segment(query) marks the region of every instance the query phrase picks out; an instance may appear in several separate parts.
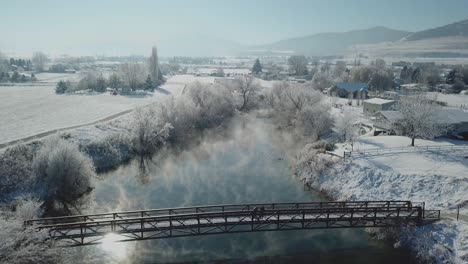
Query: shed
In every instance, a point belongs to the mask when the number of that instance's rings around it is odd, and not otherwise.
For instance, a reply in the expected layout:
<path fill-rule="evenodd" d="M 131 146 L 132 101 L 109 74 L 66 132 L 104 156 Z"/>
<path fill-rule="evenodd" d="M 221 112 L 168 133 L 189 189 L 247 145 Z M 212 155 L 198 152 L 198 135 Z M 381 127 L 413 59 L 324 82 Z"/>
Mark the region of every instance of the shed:
<path fill-rule="evenodd" d="M 391 110 L 396 102 L 394 100 L 390 100 L 378 98 L 373 98 L 367 100 L 363 102 L 363 113 L 367 115 L 370 115 L 380 111 L 384 111 Z"/>

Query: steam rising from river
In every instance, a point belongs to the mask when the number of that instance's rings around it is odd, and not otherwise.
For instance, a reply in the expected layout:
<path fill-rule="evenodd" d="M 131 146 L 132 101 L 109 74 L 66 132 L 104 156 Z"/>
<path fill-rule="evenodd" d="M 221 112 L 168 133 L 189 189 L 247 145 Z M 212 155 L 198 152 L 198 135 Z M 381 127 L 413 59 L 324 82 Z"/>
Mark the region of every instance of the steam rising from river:
<path fill-rule="evenodd" d="M 273 127 L 267 123 L 248 116 L 243 116 L 233 122 L 229 128 L 218 131 L 210 131 L 200 138 L 199 144 L 180 150 L 165 150 L 160 152 L 151 160 L 141 161 L 137 160 L 114 171 L 101 175 L 103 180 L 96 182 L 96 202 L 95 211 L 115 211 L 220 204 L 262 202 L 293 202 L 316 201 L 320 199 L 316 194 L 303 191 L 303 187 L 295 178 L 290 176 L 285 146 L 291 146 L 289 138 L 284 136 L 272 136 Z M 126 243 L 127 256 L 123 262 L 163 262 L 205 260 L 225 258 L 250 258 L 261 256 L 283 255 L 362 246 L 368 246 L 369 242 L 364 232 L 355 230 L 315 230 L 313 231 L 296 231 L 219 235 L 144 241 L 133 243 Z M 110 258 L 113 252 L 107 252 Z"/>

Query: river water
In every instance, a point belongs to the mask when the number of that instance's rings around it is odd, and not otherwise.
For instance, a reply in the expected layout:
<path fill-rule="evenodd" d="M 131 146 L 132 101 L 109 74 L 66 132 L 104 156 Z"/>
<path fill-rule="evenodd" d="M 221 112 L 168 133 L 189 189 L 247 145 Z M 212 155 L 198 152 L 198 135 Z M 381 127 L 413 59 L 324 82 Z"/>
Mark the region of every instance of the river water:
<path fill-rule="evenodd" d="M 197 146 L 177 153 L 161 153 L 154 157 L 152 161 L 134 161 L 111 172 L 104 173 L 96 183 L 96 207 L 101 211 L 112 211 L 239 203 L 303 202 L 324 200 L 316 193 L 304 190 L 300 182 L 290 175 L 286 153 L 280 138 L 272 136 L 271 127 L 263 121 L 255 120 L 239 122 L 229 130 L 228 136 L 217 139 L 209 136 Z M 285 231 L 257 233 L 231 234 L 120 243 L 105 243 L 92 249 L 104 262 L 125 263 L 208 262 L 220 261 L 231 263 L 311 263 L 406 263 L 410 261 L 409 253 L 395 249 L 379 241 L 371 240 L 363 229 L 330 230 Z"/>

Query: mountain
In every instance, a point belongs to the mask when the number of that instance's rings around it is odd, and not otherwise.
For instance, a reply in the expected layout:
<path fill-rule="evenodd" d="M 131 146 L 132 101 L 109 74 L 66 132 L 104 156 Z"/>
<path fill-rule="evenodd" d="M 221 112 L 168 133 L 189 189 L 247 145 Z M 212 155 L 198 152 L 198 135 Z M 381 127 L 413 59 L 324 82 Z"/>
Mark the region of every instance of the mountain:
<path fill-rule="evenodd" d="M 468 20 L 465 20 L 431 29 L 420 31 L 412 34 L 405 38 L 405 40 L 410 41 L 429 39 L 435 38 L 450 37 L 468 37 Z"/>
<path fill-rule="evenodd" d="M 461 58 L 468 58 L 468 19 L 462 21 L 434 28 L 413 33 L 403 38 L 399 41 L 373 44 L 357 45 L 353 53 L 359 53 L 367 57 L 376 58 L 376 57 L 425 58 L 444 60 L 452 58 L 458 59 Z"/>
<path fill-rule="evenodd" d="M 310 55 L 336 55 L 343 54 L 349 48 L 355 45 L 364 44 L 371 44 L 399 40 L 411 34 L 410 32 L 391 29 L 384 27 L 373 27 L 373 28 L 362 30 L 357 30 L 340 33 L 321 33 L 308 36 L 288 39 L 265 45 L 249 47 L 248 50 L 257 53 L 261 51 L 265 52 L 288 51 L 292 53 Z"/>

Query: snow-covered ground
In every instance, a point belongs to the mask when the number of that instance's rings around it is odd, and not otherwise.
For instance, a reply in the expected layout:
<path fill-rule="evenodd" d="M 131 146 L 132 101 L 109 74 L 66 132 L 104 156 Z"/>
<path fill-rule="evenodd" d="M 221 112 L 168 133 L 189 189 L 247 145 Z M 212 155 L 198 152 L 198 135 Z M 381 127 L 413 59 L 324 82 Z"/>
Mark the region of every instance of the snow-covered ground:
<path fill-rule="evenodd" d="M 174 76 L 162 87 L 164 92 L 158 91 L 145 97 L 127 96 L 114 96 L 107 93 L 90 95 L 83 95 L 71 94 L 59 95 L 55 94 L 55 85 L 19 86 L 0 86 L 0 144 L 24 138 L 57 129 L 61 129 L 73 126 L 90 123 L 133 109 L 136 107 L 156 102 L 172 95 L 176 96 L 180 94 L 185 85 L 179 82 L 178 76 Z M 53 74 L 48 74 L 39 77 L 41 81 L 52 80 L 56 81 L 65 78 L 73 78 L 68 75 L 61 75 L 58 77 Z M 172 80 L 174 77 L 176 81 Z"/>
<path fill-rule="evenodd" d="M 436 98 L 439 101 L 447 103 L 447 106 L 459 108 L 463 108 L 468 109 L 468 95 L 460 94 L 446 94 L 434 92 L 428 92 L 429 96 Z"/>
<path fill-rule="evenodd" d="M 440 209 L 443 216 L 453 217 L 458 205 L 468 200 L 468 149 L 458 151 L 436 151 L 394 152 L 389 154 L 373 155 L 365 155 L 353 154 L 352 158 L 339 162 L 322 174 L 315 183 L 316 187 L 325 190 L 337 200 L 410 200 L 416 202 L 425 202 L 428 209 Z M 464 220 L 457 222 L 450 220 L 444 220 L 429 226 L 418 228 L 405 236 L 409 237 L 406 242 L 415 250 L 419 247 L 424 246 L 437 256 L 443 248 L 449 248 L 453 252 L 449 255 L 461 263 L 468 260 L 468 216 L 468 206 L 459 210 L 463 215 Z M 408 147 L 411 142 L 410 138 L 399 136 L 362 136 L 354 143 L 354 149 L 370 149 L 396 147 Z M 445 140 L 425 140 L 415 139 L 416 146 L 443 145 L 463 145 L 468 146 L 468 142 Z M 338 145 L 336 153 L 341 156 L 344 150 L 351 150 L 350 146 L 346 144 Z M 428 238 L 417 245 L 412 244 L 411 240 L 417 239 L 422 233 Z"/>
<path fill-rule="evenodd" d="M 382 199 L 406 199 L 414 201 L 424 201 L 431 208 L 452 211 L 463 201 L 468 199 L 468 158 L 468 149 L 457 151 L 430 151 L 400 152 L 376 155 L 362 155 L 356 154 L 349 160 L 337 165 L 327 173 L 332 176 L 324 175 L 321 180 L 321 186 L 331 189 L 336 190 L 340 197 L 344 199 L 359 199 L 363 200 Z M 401 136 L 362 136 L 354 144 L 354 149 L 373 149 L 395 147 L 408 147 L 412 141 L 408 138 Z M 447 140 L 439 140 L 435 141 L 416 139 L 415 146 L 446 145 L 463 145 L 468 146 L 468 142 Z M 340 145 L 336 153 L 341 156 L 344 149 L 350 150 L 350 145 Z M 468 214 L 468 208 L 464 208 L 463 212 Z"/>

